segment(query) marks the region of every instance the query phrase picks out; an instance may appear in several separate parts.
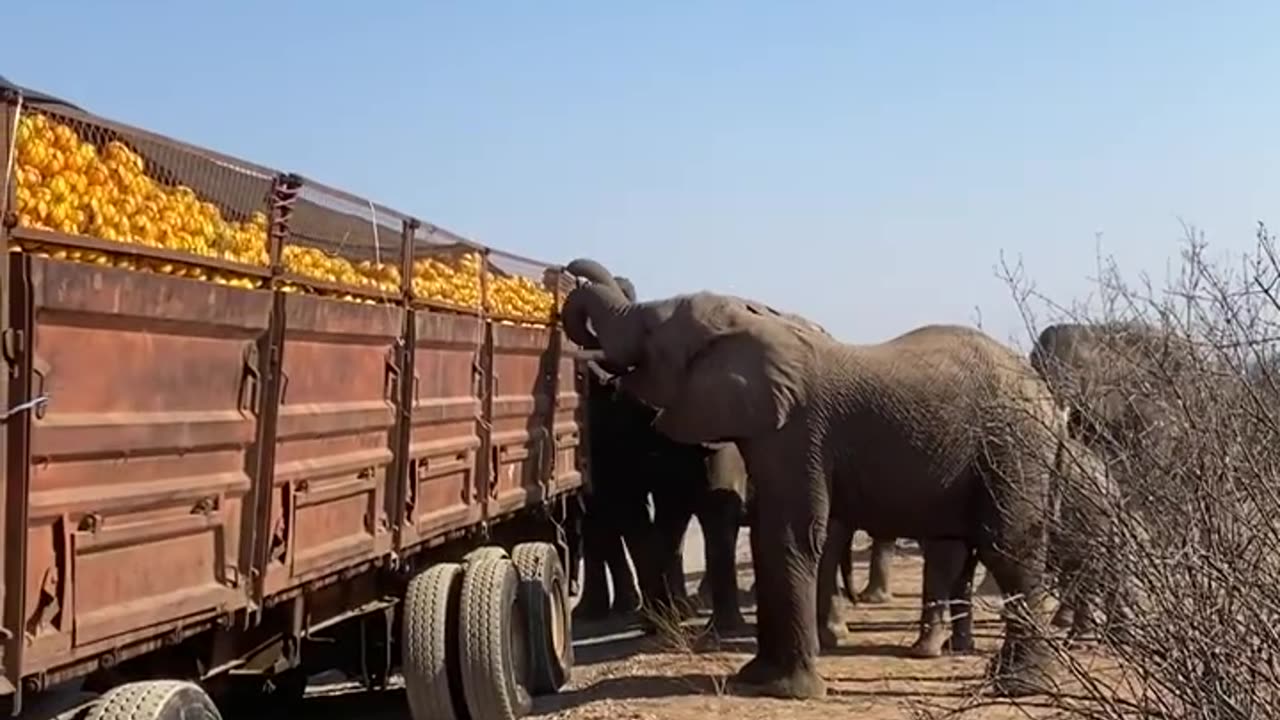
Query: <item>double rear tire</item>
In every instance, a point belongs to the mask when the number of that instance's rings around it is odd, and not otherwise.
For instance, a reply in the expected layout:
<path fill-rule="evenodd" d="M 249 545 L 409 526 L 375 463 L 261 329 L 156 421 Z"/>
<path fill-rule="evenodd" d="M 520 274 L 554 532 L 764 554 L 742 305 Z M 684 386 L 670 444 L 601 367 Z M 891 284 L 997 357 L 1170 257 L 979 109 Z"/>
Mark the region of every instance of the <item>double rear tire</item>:
<path fill-rule="evenodd" d="M 556 693 L 568 679 L 574 659 L 565 578 L 555 547 L 547 543 L 519 544 L 509 556 L 498 547 L 484 547 L 467 555 L 462 563 L 440 563 L 429 568 L 411 580 L 404 600 L 402 630 L 402 666 L 410 711 L 414 720 L 515 720 L 531 710 L 531 694 Z"/>

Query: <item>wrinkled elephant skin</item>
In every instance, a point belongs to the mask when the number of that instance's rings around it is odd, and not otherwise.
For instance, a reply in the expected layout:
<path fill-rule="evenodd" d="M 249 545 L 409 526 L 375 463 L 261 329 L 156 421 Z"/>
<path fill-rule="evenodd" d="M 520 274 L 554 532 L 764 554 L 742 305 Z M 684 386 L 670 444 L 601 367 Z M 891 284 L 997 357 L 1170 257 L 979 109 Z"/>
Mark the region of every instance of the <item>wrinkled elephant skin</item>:
<path fill-rule="evenodd" d="M 592 284 L 573 290 L 564 303 L 587 315 L 611 361 L 633 369 L 619 379 L 622 390 L 660 409 L 655 425 L 664 436 L 685 443 L 735 441 L 746 463 L 759 511 L 752 534 L 754 572 L 764 592 L 758 594 L 757 653 L 736 678 L 771 696 L 801 698 L 825 695 L 825 684 L 816 671 L 819 564 L 830 514 L 865 528 L 872 536 L 957 537 L 972 544 L 1006 596 L 1039 608 L 1047 540 L 1042 519 L 1047 509 L 1048 479 L 1062 423 L 1044 383 L 1021 356 L 974 329 L 952 326 L 926 326 L 877 345 L 845 345 L 760 303 L 706 292 L 635 304 L 607 286 Z M 1052 657 L 1043 641 L 1010 612 L 995 687 L 1002 694 L 1029 693 Z"/>

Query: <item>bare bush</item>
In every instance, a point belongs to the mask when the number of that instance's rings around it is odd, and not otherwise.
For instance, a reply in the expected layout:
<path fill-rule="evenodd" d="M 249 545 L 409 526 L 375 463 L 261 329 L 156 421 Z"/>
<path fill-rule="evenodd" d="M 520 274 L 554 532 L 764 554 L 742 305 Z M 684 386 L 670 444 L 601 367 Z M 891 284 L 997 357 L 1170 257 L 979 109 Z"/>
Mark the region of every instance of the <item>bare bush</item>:
<path fill-rule="evenodd" d="M 1273 237 L 1260 225 L 1255 248 L 1236 265 L 1209 257 L 1204 239 L 1189 231 L 1179 273 L 1159 290 L 1149 281 L 1126 282 L 1112 262 L 1102 267 L 1092 307 L 1063 307 L 1039 295 L 1018 268 L 1002 267 L 1033 339 L 1052 324 L 1073 323 L 1092 329 L 1087 338 L 1101 351 L 1073 367 L 1045 365 L 1049 348 L 1037 344 L 1031 359 L 1049 378 L 1056 399 L 1071 415 L 1072 448 L 1101 460 L 1101 471 L 1056 472 L 1051 551 L 1074 562 L 1050 564 L 1059 572 L 1060 597 L 1092 597 L 1101 620 L 1093 647 L 1071 649 L 1055 636 L 1065 674 L 1058 686 L 1072 688 L 1051 697 L 1052 704 L 1063 711 L 1091 717 L 1280 718 L 1280 368 L 1275 347 L 1280 335 L 1280 264 Z M 1081 658 L 1104 656 L 1116 661 L 1103 672 Z M 1084 484 L 1102 472 L 1115 493 Z"/>

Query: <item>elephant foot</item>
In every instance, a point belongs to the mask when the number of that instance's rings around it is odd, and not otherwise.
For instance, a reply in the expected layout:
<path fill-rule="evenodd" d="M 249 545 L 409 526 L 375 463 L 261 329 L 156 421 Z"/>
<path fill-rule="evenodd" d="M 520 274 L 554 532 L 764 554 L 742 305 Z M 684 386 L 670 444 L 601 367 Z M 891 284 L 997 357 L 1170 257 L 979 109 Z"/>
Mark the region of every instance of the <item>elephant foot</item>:
<path fill-rule="evenodd" d="M 819 625 L 818 629 L 819 643 L 820 650 L 830 650 L 838 648 L 843 643 L 849 639 L 850 635 L 847 625 L 841 620 L 836 619 Z"/>
<path fill-rule="evenodd" d="M 895 599 L 893 595 L 887 588 L 881 587 L 868 587 L 857 595 L 857 602 L 869 604 L 886 604 L 891 602 Z"/>
<path fill-rule="evenodd" d="M 732 679 L 732 683 L 747 694 L 786 699 L 804 700 L 825 698 L 827 691 L 826 683 L 813 667 L 782 668 L 756 656 L 739 670 Z"/>
<path fill-rule="evenodd" d="M 725 638 L 742 636 L 748 628 L 747 624 L 741 613 L 736 610 L 732 612 L 726 611 L 713 614 L 707 625 L 707 631 L 716 637 Z"/>
<path fill-rule="evenodd" d="M 918 638 L 909 648 L 907 652 L 909 657 L 921 659 L 937 658 L 942 656 L 948 639 L 942 630 L 927 630 L 922 632 Z"/>
<path fill-rule="evenodd" d="M 959 655 L 975 653 L 976 647 L 972 634 L 953 633 L 947 640 L 944 648 L 947 653 Z"/>
<path fill-rule="evenodd" d="M 1052 626 L 1062 629 L 1067 629 L 1073 627 L 1075 613 L 1072 607 L 1066 604 L 1060 604 L 1054 614 L 1051 620 Z"/>
<path fill-rule="evenodd" d="M 1055 692 L 1058 686 L 1053 677 L 1053 670 L 1057 663 L 1057 659 L 1044 639 L 1023 639 L 1015 640 L 1007 638 L 987 669 L 993 682 L 992 693 L 998 697 L 1014 698 Z"/>

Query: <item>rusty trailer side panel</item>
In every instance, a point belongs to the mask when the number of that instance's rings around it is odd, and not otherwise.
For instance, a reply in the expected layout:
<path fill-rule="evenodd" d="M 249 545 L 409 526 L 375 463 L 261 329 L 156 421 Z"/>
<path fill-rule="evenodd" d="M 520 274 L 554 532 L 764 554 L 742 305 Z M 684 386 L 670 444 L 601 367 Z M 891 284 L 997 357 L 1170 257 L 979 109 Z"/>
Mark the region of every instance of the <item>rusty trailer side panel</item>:
<path fill-rule="evenodd" d="M 11 390 L 19 398 L 49 396 L 47 406 L 10 421 L 9 489 L 26 492 L 27 505 L 21 557 L 23 584 L 9 599 L 20 604 L 25 646 L 24 675 L 164 631 L 197 617 L 228 613 L 246 604 L 241 581 L 247 570 L 245 501 L 250 489 L 256 425 L 248 362 L 270 322 L 272 294 L 165 276 L 24 256 L 13 287 L 14 328 L 26 337 Z"/>
<path fill-rule="evenodd" d="M 490 442 L 491 471 L 488 516 L 498 517 L 548 496 L 554 449 L 552 431 L 554 398 L 552 394 L 557 363 L 553 355 L 551 328 L 492 324 L 492 370 L 490 381 L 492 396 L 492 432 Z"/>
<path fill-rule="evenodd" d="M 396 306 L 360 304 L 291 293 L 284 301 L 284 337 L 273 476 L 266 534 L 269 549 L 264 576 L 267 596 L 344 566 L 366 561 L 391 551 L 391 502 L 397 493 L 392 467 L 398 368 L 397 350 L 406 311 Z"/>
<path fill-rule="evenodd" d="M 482 410 L 482 357 L 485 339 L 485 322 L 478 317 L 419 311 L 411 312 L 412 378 L 408 378 L 409 424 L 401 548 L 409 549 L 435 536 L 479 523 L 483 519 L 484 499 L 480 486 L 482 449 L 487 439 Z"/>
<path fill-rule="evenodd" d="M 559 367 L 555 379 L 556 393 L 552 431 L 554 440 L 555 454 L 551 493 L 558 494 L 582 486 L 583 472 L 586 461 L 587 440 L 584 430 L 586 426 L 585 378 L 578 372 L 578 364 L 572 352 L 577 348 L 557 329 L 559 344 L 553 348 L 552 358 L 558 358 Z"/>

